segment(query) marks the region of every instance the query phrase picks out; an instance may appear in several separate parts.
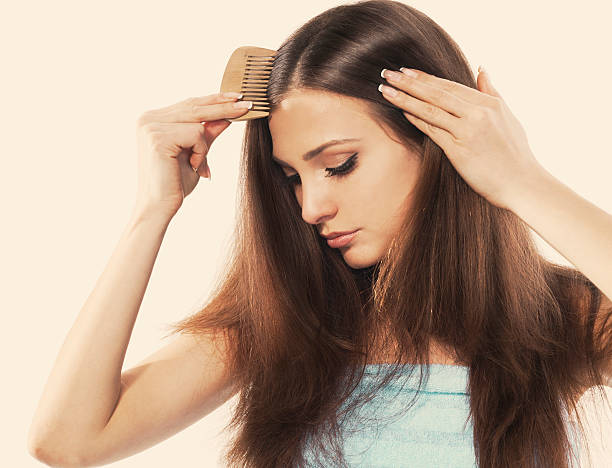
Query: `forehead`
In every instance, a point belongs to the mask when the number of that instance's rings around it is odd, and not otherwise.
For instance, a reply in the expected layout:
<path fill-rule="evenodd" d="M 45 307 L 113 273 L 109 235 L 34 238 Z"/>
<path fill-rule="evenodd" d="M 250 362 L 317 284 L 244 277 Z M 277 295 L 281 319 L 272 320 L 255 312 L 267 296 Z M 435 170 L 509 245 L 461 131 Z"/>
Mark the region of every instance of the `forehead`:
<path fill-rule="evenodd" d="M 381 132 L 379 128 L 369 114 L 366 101 L 329 92 L 316 90 L 296 90 L 290 92 L 270 113 L 268 121 L 274 148 L 274 154 L 283 157 L 289 157 L 293 154 L 302 153 L 326 141 L 354 137 L 362 137 L 371 132 Z"/>

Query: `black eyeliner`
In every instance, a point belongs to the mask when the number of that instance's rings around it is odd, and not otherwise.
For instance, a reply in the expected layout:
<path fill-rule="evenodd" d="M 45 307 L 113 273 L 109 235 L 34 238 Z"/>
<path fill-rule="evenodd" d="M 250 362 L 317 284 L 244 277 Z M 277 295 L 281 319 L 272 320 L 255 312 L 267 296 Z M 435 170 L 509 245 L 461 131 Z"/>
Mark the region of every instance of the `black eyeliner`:
<path fill-rule="evenodd" d="M 326 177 L 332 177 L 334 176 L 341 177 L 351 172 L 356 164 L 358 152 L 356 152 L 347 159 L 344 163 L 339 166 L 332 168 L 328 168 L 324 169 L 329 173 Z M 289 185 L 293 185 L 299 176 L 296 174 L 288 177 L 284 177 L 283 183 Z"/>

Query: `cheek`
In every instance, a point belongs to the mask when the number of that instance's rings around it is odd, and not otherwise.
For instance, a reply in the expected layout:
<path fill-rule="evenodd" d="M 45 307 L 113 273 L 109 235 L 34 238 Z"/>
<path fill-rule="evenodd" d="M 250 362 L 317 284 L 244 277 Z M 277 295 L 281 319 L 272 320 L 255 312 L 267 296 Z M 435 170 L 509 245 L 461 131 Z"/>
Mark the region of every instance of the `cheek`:
<path fill-rule="evenodd" d="M 390 210 L 390 203 L 394 203 L 391 199 L 392 193 L 389 189 L 388 182 L 388 175 L 378 168 L 374 168 L 373 170 L 363 171 L 351 182 L 350 189 L 345 192 L 347 205 L 351 207 L 352 213 L 364 224 L 375 230 L 386 225 Z"/>
<path fill-rule="evenodd" d="M 416 181 L 415 177 L 405 172 L 399 173 L 396 171 L 387 173 L 378 178 L 375 184 L 368 189 L 368 195 L 364 197 L 364 201 L 370 208 L 369 212 L 374 217 L 378 224 L 391 234 L 399 228 L 410 211 L 412 203 L 412 192 Z"/>

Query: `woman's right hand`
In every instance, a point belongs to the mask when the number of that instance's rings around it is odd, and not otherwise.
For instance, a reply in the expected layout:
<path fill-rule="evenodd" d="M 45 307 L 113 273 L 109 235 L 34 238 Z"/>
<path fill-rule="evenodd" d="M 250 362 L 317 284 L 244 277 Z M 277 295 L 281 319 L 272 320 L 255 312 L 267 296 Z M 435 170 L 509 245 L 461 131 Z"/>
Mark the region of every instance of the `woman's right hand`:
<path fill-rule="evenodd" d="M 145 112 L 137 121 L 138 149 L 138 185 L 136 210 L 160 213 L 172 216 L 179 210 L 185 197 L 193 191 L 201 176 L 210 177 L 207 155 L 211 145 L 218 135 L 232 123 L 225 118 L 236 118 L 245 114 L 248 108 L 234 108 L 237 97 L 226 97 L 221 93 L 191 98 L 166 107 Z"/>

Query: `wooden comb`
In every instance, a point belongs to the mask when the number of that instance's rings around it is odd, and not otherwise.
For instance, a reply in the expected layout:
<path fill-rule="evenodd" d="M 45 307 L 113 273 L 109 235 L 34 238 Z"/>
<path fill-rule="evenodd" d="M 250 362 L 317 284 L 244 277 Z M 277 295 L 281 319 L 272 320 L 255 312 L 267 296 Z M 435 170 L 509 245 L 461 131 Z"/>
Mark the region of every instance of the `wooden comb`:
<path fill-rule="evenodd" d="M 243 115 L 237 118 L 227 118 L 230 122 L 261 118 L 269 115 L 270 106 L 267 97 L 267 88 L 270 74 L 277 51 L 260 47 L 248 46 L 243 46 L 234 50 L 230 57 L 225 69 L 221 83 L 220 92 L 235 92 L 243 94 L 243 101 L 253 101 L 253 106 Z"/>

